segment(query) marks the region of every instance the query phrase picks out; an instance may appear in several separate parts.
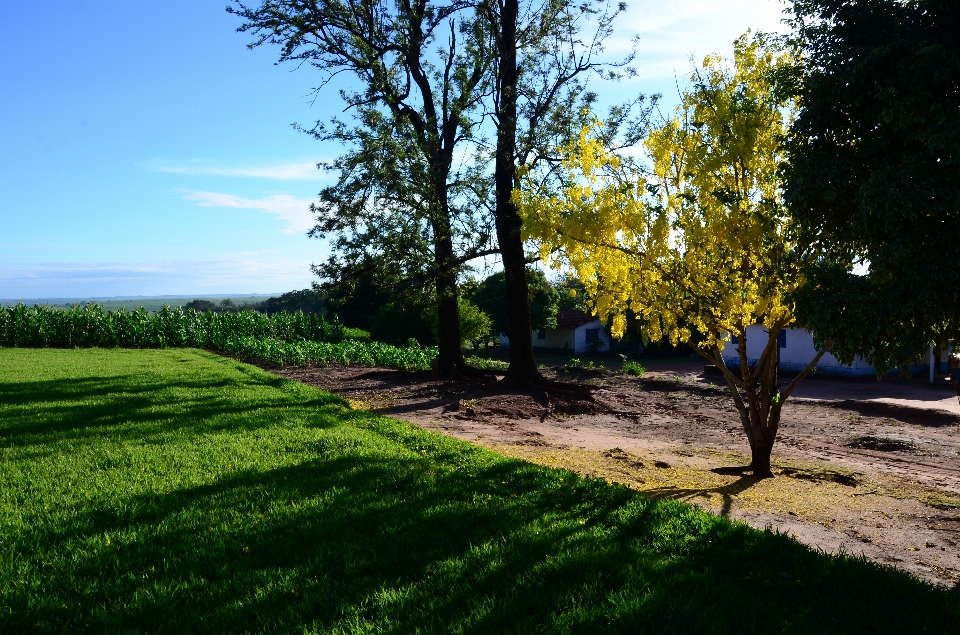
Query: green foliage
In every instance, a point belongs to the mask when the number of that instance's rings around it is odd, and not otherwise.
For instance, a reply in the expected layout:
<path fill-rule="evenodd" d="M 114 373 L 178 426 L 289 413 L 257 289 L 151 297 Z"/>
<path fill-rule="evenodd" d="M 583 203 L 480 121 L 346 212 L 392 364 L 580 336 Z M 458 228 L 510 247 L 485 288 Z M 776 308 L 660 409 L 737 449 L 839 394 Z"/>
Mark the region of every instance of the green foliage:
<path fill-rule="evenodd" d="M 625 358 L 624 359 L 621 369 L 623 373 L 634 376 L 641 377 L 646 373 L 645 367 L 635 360 L 629 360 Z"/>
<path fill-rule="evenodd" d="M 198 312 L 216 311 L 218 305 L 214 302 L 209 300 L 199 299 L 195 299 L 183 305 L 184 309 L 189 310 L 200 311 Z"/>
<path fill-rule="evenodd" d="M 430 316 L 431 307 L 417 304 L 411 301 L 407 302 L 398 301 L 388 302 L 375 310 L 369 322 L 369 329 L 374 340 L 397 345 L 401 345 L 411 339 L 421 342 L 434 342 L 436 335 L 431 323 Z"/>
<path fill-rule="evenodd" d="M 361 341 L 371 341 L 371 336 L 370 332 L 362 329 L 349 327 L 343 327 L 343 338 L 345 339 Z"/>
<path fill-rule="evenodd" d="M 554 282 L 553 285 L 557 293 L 558 305 L 558 311 L 577 311 L 590 312 L 590 307 L 587 295 L 583 284 L 580 280 L 573 276 L 565 276 L 559 280 Z"/>
<path fill-rule="evenodd" d="M 792 10 L 797 43 L 805 63 L 804 71 L 795 81 L 802 107 L 790 133 L 790 160 L 785 169 L 785 199 L 800 229 L 800 240 L 824 256 L 807 273 L 808 283 L 796 295 L 798 320 L 812 328 L 817 346 L 832 342 L 831 353 L 846 364 L 860 354 L 880 372 L 913 363 L 930 341 L 941 343 L 960 332 L 960 144 L 960 4 L 954 0 L 874 0 L 854 2 L 839 0 L 795 0 Z M 857 263 L 870 265 L 868 275 L 852 274 Z"/>
<path fill-rule="evenodd" d="M 490 337 L 492 324 L 491 318 L 473 303 L 462 297 L 458 297 L 460 329 L 462 342 L 483 343 Z M 432 307 L 427 311 L 434 337 L 438 338 L 438 314 L 436 308 Z"/>
<path fill-rule="evenodd" d="M 556 327 L 556 316 L 560 300 L 557 290 L 549 282 L 542 270 L 529 268 L 526 271 L 528 287 L 532 329 L 536 331 Z M 508 333 L 506 285 L 505 275 L 502 271 L 491 275 L 479 284 L 471 299 L 479 308 L 490 316 L 493 322 L 494 333 Z"/>
<path fill-rule="evenodd" d="M 241 358 L 263 360 L 280 366 L 325 365 L 331 363 L 368 366 L 386 366 L 403 370 L 428 370 L 431 366 L 431 360 L 438 355 L 436 347 L 421 347 L 417 345 L 399 347 L 379 342 L 366 342 L 354 340 L 346 340 L 339 342 L 285 341 L 271 338 L 235 337 L 227 340 L 221 350 Z"/>
<path fill-rule="evenodd" d="M 0 360 L 0 633 L 423 633 L 919 633 L 954 633 L 960 614 L 955 594 L 932 588 L 903 573 L 847 556 L 828 556 L 775 533 L 758 531 L 673 500 L 652 500 L 622 486 L 513 460 L 403 422 L 352 409 L 330 394 L 197 350 L 3 350 Z"/>
<path fill-rule="evenodd" d="M 132 348 L 171 347 L 224 348 L 232 338 L 271 338 L 283 341 L 300 341 L 337 342 L 344 338 L 342 325 L 326 321 L 322 316 L 301 313 L 279 313 L 272 316 L 248 310 L 231 313 L 200 312 L 167 306 L 152 315 L 141 308 L 131 313 L 122 308 L 111 312 L 105 311 L 97 303 L 63 310 L 40 305 L 29 307 L 22 304 L 0 308 L 0 347 L 117 347 Z"/>
<path fill-rule="evenodd" d="M 283 312 L 293 313 L 299 311 L 305 313 L 321 315 L 325 313 L 326 305 L 324 295 L 315 289 L 305 289 L 284 293 L 277 297 L 273 297 L 249 307 L 271 315 Z"/>
<path fill-rule="evenodd" d="M 509 368 L 509 364 L 503 361 L 477 356 L 470 356 L 465 359 L 465 362 L 471 367 L 483 370 L 501 371 L 506 372 Z"/>

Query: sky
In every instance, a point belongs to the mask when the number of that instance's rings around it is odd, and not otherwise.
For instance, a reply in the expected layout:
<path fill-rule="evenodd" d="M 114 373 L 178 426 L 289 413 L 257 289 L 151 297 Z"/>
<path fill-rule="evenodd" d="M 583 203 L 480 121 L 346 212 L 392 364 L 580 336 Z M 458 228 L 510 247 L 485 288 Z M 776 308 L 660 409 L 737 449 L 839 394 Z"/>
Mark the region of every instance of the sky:
<path fill-rule="evenodd" d="M 229 0 L 0 0 L 0 299 L 77 298 L 124 296 L 276 293 L 308 287 L 314 279 L 309 264 L 327 259 L 327 243 L 305 236 L 313 221 L 308 208 L 320 189 L 335 179 L 315 167 L 343 151 L 334 144 L 323 144 L 292 128 L 344 115 L 336 89 L 313 94 L 321 78 L 314 68 L 275 64 L 278 50 L 267 46 L 248 50 L 249 35 L 235 32 L 241 20 L 223 10 Z M 629 50 L 631 37 L 639 35 L 638 77 L 614 86 L 593 86 L 607 104 L 640 93 L 663 93 L 668 104 L 696 61 L 713 51 L 732 56 L 732 41 L 746 30 L 782 31 L 782 0 L 632 0 L 607 48 L 612 56 Z"/>

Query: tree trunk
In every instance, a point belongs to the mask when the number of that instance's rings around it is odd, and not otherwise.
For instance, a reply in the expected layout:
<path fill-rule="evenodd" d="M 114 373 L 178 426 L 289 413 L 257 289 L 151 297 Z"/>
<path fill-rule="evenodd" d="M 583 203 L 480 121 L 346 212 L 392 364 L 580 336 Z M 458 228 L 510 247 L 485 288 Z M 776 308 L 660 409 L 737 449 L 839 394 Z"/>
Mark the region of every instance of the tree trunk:
<path fill-rule="evenodd" d="M 751 461 L 750 468 L 755 477 L 764 478 L 769 478 L 773 476 L 771 469 L 771 457 L 773 445 L 773 439 L 758 438 L 756 432 L 751 440 Z"/>
<path fill-rule="evenodd" d="M 452 378 L 458 369 L 462 369 L 464 365 L 461 348 L 461 337 L 459 317 L 458 295 L 455 272 L 444 272 L 437 276 L 436 286 L 438 313 L 438 351 L 437 370 L 440 378 L 445 379 Z"/>
<path fill-rule="evenodd" d="M 518 388 L 542 383 L 543 379 L 537 368 L 533 352 L 532 329 L 529 306 L 529 293 L 526 275 L 526 264 L 521 232 L 522 221 L 511 198 L 516 182 L 517 86 L 519 78 L 516 35 L 519 5 L 518 0 L 502 0 L 500 5 L 499 72 L 498 81 L 500 97 L 497 133 L 497 150 L 495 164 L 496 209 L 495 213 L 497 234 L 505 272 L 510 366 L 504 382 Z"/>
<path fill-rule="evenodd" d="M 434 235 L 434 258 L 437 269 L 436 285 L 438 326 L 438 355 L 436 371 L 440 379 L 452 379 L 458 370 L 464 367 L 461 345 L 457 280 L 457 270 L 455 265 L 454 250 L 450 225 L 446 186 L 447 175 L 445 170 L 437 169 L 434 178 L 438 209 L 432 223 Z"/>

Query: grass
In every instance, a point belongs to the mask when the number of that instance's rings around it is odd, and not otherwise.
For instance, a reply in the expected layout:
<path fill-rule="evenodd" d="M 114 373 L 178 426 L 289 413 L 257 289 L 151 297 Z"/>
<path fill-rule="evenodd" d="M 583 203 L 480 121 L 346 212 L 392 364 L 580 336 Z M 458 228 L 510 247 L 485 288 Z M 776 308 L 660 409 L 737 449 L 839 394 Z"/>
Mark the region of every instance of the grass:
<path fill-rule="evenodd" d="M 788 538 L 726 521 L 675 501 L 655 501 L 625 487 L 515 460 L 393 420 L 354 410 L 328 394 L 198 350 L 0 349 L 0 632 L 59 632 L 554 633 L 950 633 L 960 628 L 960 598 L 864 560 L 815 553 Z"/>
<path fill-rule="evenodd" d="M 577 366 L 592 363 L 593 367 L 606 369 L 617 372 L 625 371 L 623 356 L 619 352 L 594 354 L 584 353 L 576 353 L 572 351 L 544 350 L 535 350 L 536 363 L 543 366 L 552 367 Z M 483 359 L 504 362 L 509 360 L 509 348 L 501 347 L 492 348 L 465 349 L 463 354 L 471 356 L 471 360 Z M 682 356 L 647 356 L 633 362 L 649 367 L 667 366 L 676 364 L 698 361 L 688 355 Z"/>

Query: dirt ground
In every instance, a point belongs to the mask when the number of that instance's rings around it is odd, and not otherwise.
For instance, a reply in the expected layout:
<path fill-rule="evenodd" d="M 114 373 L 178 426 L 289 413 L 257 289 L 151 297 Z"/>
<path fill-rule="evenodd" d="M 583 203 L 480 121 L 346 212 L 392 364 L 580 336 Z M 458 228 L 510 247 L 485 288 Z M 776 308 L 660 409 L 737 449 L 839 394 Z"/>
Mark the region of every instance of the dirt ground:
<path fill-rule="evenodd" d="M 546 376 L 595 386 L 594 401 L 532 393 L 503 392 L 494 385 L 433 381 L 430 373 L 339 366 L 273 369 L 275 373 L 321 387 L 348 399 L 353 407 L 382 413 L 519 458 L 621 482 L 654 496 L 680 499 L 725 516 L 791 535 L 809 546 L 831 553 L 842 551 L 905 570 L 925 580 L 960 591 L 960 402 L 948 383 L 932 386 L 919 380 L 832 379 L 815 377 L 805 380 L 784 406 L 781 430 L 774 451 L 775 479 L 762 479 L 728 473 L 722 469 L 750 463 L 747 442 L 721 376 L 707 373 L 700 362 L 677 362 L 658 365 L 652 362 L 642 379 L 602 369 L 545 369 Z"/>

